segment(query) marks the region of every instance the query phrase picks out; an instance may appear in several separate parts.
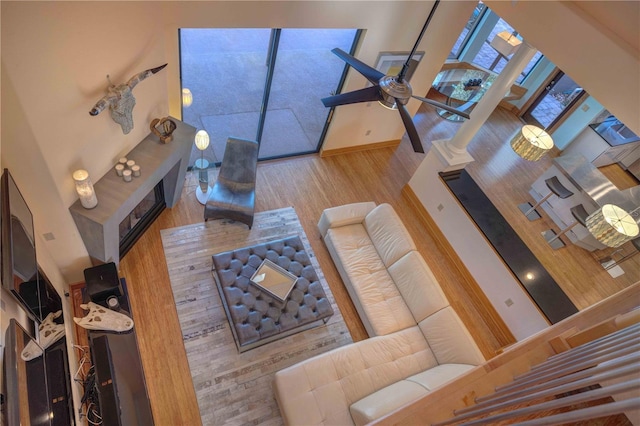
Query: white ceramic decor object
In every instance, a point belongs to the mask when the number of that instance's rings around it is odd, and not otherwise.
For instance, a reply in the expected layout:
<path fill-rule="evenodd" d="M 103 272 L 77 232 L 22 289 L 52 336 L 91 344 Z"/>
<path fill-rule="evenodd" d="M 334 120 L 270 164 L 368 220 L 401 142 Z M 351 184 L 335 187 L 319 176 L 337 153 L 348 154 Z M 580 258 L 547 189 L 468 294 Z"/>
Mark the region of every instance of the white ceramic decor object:
<path fill-rule="evenodd" d="M 74 317 L 74 322 L 84 328 L 92 330 L 101 330 L 122 332 L 130 330 L 133 328 L 133 320 L 124 314 L 113 311 L 99 305 L 93 302 L 79 305 L 82 309 L 89 310 L 89 312 L 85 317 L 81 318 Z"/>
<path fill-rule="evenodd" d="M 43 322 L 38 327 L 39 331 L 38 342 L 37 344 L 32 340 L 26 345 L 21 354 L 22 359 L 25 361 L 29 361 L 42 355 L 44 349 L 46 349 L 65 335 L 65 331 L 64 324 L 58 324 L 53 321 L 63 313 L 60 309 L 59 311 L 49 313 Z"/>

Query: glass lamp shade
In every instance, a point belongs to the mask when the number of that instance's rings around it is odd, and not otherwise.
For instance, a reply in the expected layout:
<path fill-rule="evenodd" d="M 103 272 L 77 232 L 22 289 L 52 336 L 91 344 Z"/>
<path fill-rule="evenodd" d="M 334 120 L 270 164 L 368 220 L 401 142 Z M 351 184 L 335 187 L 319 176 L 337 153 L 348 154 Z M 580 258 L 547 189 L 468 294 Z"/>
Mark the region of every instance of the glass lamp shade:
<path fill-rule="evenodd" d="M 536 161 L 543 157 L 554 145 L 553 141 L 550 135 L 544 130 L 532 125 L 526 125 L 513 136 L 510 142 L 512 149 L 521 157 L 530 161 Z"/>
<path fill-rule="evenodd" d="M 204 130 L 200 130 L 196 133 L 195 138 L 195 144 L 198 149 L 202 151 L 204 151 L 209 145 L 209 137 L 208 133 Z"/>
<path fill-rule="evenodd" d="M 182 101 L 183 107 L 190 107 L 193 102 L 193 96 L 191 91 L 187 88 L 183 88 L 182 91 Z"/>
<path fill-rule="evenodd" d="M 490 43 L 491 47 L 492 47 L 502 55 L 506 57 L 516 52 L 519 48 L 522 42 L 517 36 L 512 33 L 508 31 L 502 31 L 496 35 Z"/>
<path fill-rule="evenodd" d="M 615 205 L 607 204 L 601 208 L 592 213 L 586 220 L 586 226 L 590 233 L 600 242 L 610 247 L 618 247 L 637 236 L 640 230 L 638 225 L 631 215 L 621 208 Z"/>
<path fill-rule="evenodd" d="M 82 206 L 87 209 L 91 209 L 95 207 L 98 203 L 97 199 L 92 182 L 87 171 L 81 169 L 75 171 L 72 176 L 74 180 L 77 192 Z"/>

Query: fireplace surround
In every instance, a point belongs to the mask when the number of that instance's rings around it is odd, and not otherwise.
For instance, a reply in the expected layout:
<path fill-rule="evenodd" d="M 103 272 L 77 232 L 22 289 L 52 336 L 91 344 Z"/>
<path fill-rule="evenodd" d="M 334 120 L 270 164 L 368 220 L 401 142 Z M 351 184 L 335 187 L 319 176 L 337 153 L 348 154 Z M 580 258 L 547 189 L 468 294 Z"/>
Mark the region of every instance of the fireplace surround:
<path fill-rule="evenodd" d="M 119 263 L 121 257 L 120 244 L 120 226 L 144 201 L 160 183 L 166 207 L 173 207 L 180 199 L 196 129 L 174 118 L 170 118 L 178 125 L 169 144 L 162 143 L 156 135 L 150 133 L 125 156 L 134 160 L 141 170 L 141 176 L 133 178 L 131 182 L 126 182 L 112 169 L 93 185 L 99 202 L 96 207 L 89 210 L 82 207 L 78 199 L 69 209 L 91 259 L 93 265 L 110 262 Z"/>

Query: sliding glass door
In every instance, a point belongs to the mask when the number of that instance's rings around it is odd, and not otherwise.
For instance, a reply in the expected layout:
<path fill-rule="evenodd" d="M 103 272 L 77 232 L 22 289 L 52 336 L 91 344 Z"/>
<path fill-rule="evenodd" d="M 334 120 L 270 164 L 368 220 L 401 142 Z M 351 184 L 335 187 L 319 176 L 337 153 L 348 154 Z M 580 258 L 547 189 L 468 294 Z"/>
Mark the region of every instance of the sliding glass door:
<path fill-rule="evenodd" d="M 352 50 L 358 31 L 337 29 L 180 29 L 182 89 L 187 89 L 192 101 L 183 95 L 183 120 L 199 129 L 209 132 L 211 143 L 205 154 L 221 161 L 227 137 L 232 136 L 255 140 L 260 143 L 260 159 L 272 158 L 317 152 L 321 144 L 330 110 L 322 105 L 320 99 L 340 90 L 345 63 L 331 53 L 331 49 L 338 47 L 348 52 Z M 192 163 L 201 154 L 194 149 Z"/>
<path fill-rule="evenodd" d="M 279 33 L 274 71 L 263 132 L 261 139 L 260 158 L 269 158 L 308 153 L 317 152 L 321 146 L 323 134 L 330 109 L 322 105 L 321 98 L 338 92 L 345 63 L 330 51 L 337 47 L 347 52 L 351 51 L 357 31 L 349 29 L 281 29 Z"/>
<path fill-rule="evenodd" d="M 550 81 L 543 91 L 533 102 L 523 114 L 522 117 L 526 122 L 547 129 L 553 127 L 561 118 L 586 92 L 576 83 L 562 71 L 558 71 Z"/>

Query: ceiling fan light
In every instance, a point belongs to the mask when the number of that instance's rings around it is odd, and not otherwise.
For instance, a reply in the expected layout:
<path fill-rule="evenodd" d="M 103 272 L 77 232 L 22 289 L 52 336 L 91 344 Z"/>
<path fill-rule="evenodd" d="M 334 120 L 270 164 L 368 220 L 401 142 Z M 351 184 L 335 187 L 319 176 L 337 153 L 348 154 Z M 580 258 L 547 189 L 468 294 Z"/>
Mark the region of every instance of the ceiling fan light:
<path fill-rule="evenodd" d="M 397 106 L 395 101 L 394 99 L 391 103 L 387 100 L 379 100 L 378 103 L 382 106 L 390 110 L 397 110 Z"/>

